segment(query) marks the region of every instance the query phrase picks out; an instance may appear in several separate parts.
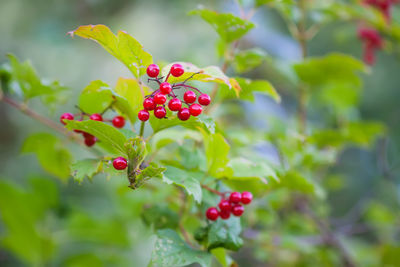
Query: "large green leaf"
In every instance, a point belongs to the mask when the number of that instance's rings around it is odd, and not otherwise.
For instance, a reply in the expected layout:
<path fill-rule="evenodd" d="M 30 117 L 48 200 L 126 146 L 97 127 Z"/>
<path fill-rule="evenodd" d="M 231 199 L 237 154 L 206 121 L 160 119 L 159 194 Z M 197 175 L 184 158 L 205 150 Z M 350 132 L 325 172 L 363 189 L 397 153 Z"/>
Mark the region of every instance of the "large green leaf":
<path fill-rule="evenodd" d="M 233 176 L 227 179 L 242 180 L 244 181 L 254 179 L 259 180 L 264 183 L 267 183 L 267 179 L 273 179 L 279 182 L 276 172 L 265 162 L 253 162 L 247 159 L 243 158 L 235 158 L 230 161 L 228 165 L 233 171 Z"/>
<path fill-rule="evenodd" d="M 211 224 L 209 231 L 208 230 L 207 246 L 209 250 L 222 247 L 227 249 L 236 251 L 243 245 L 243 241 L 240 236 L 241 230 L 240 219 L 236 217 L 232 217 L 227 220 L 220 219 L 215 222 Z"/>
<path fill-rule="evenodd" d="M 171 166 L 167 166 L 167 169 L 164 174 L 163 181 L 169 184 L 174 184 L 181 187 L 185 189 L 189 195 L 192 195 L 196 202 L 200 203 L 202 199 L 202 190 L 199 181 L 192 176 L 191 173 L 181 169 Z"/>
<path fill-rule="evenodd" d="M 90 39 L 98 43 L 111 54 L 122 62 L 133 74 L 137 78 L 145 73 L 147 66 L 153 63 L 152 57 L 150 54 L 144 51 L 142 45 L 135 39 L 123 31 L 118 31 L 117 35 L 113 34 L 107 26 L 99 24 L 100 25 L 88 25 L 82 26 L 68 33 L 72 36 L 76 35 L 83 38 Z"/>
<path fill-rule="evenodd" d="M 93 176 L 101 171 L 102 163 L 101 165 L 102 162 L 97 159 L 83 159 L 85 160 L 80 160 L 76 162 L 75 162 L 71 165 L 71 169 L 72 177 L 73 175 L 75 181 L 81 183 L 85 177 L 86 177 L 91 180 Z"/>
<path fill-rule="evenodd" d="M 251 22 L 240 18 L 232 14 L 228 13 L 218 13 L 211 10 L 203 9 L 198 10 L 192 10 L 189 14 L 199 15 L 214 28 L 221 38 L 223 40 L 226 42 L 232 42 L 239 39 L 243 36 L 250 30 L 256 26 Z"/>
<path fill-rule="evenodd" d="M 176 232 L 170 229 L 166 229 L 157 231 L 157 239 L 153 250 L 151 259 L 150 266 L 155 267 L 175 267 L 186 266 L 195 263 L 199 263 L 202 267 L 206 267 L 210 266 L 211 262 L 211 254 L 206 252 L 192 249 L 191 247 L 182 240 Z"/>
<path fill-rule="evenodd" d="M 69 176 L 70 173 L 69 168 L 72 158 L 72 157 L 68 150 L 64 148 L 62 141 L 55 136 L 50 134 L 44 133 L 38 133 L 33 135 L 32 135 L 26 139 L 23 145 L 22 150 L 23 153 L 35 153 L 41 166 L 48 172 L 65 181 Z"/>
<path fill-rule="evenodd" d="M 208 172 L 211 176 L 218 177 L 223 177 L 232 172 L 229 167 L 227 167 L 229 160 L 228 156 L 230 147 L 222 135 L 218 133 L 214 134 L 204 134 L 204 141 L 205 149 L 207 160 L 207 164 Z"/>
<path fill-rule="evenodd" d="M 79 106 L 81 110 L 85 112 L 90 114 L 97 113 L 101 113 L 105 111 L 111 104 L 114 100 L 112 92 L 110 87 L 105 83 L 99 80 L 91 82 L 81 93 L 79 100 Z"/>
<path fill-rule="evenodd" d="M 102 147 L 111 153 L 117 154 L 118 155 L 123 156 L 127 154 L 127 152 L 124 145 L 127 140 L 125 136 L 119 131 L 113 127 L 102 122 L 90 120 L 84 121 L 74 121 L 70 120 L 72 121 L 67 121 L 66 127 L 71 130 L 77 129 L 95 136 L 102 143 Z"/>

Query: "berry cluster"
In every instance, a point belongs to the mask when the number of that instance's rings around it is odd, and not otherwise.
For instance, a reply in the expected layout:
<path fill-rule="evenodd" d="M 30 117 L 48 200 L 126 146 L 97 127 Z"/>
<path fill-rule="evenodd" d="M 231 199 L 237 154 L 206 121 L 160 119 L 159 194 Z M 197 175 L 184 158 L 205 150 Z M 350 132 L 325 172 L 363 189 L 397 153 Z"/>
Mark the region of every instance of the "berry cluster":
<path fill-rule="evenodd" d="M 222 198 L 219 204 L 218 203 L 219 210 L 215 207 L 211 207 L 207 209 L 206 214 L 207 219 L 214 221 L 219 217 L 224 220 L 228 219 L 232 213 L 235 216 L 240 217 L 244 211 L 244 207 L 240 203 L 246 205 L 251 203 L 253 197 L 250 192 L 245 191 L 241 193 L 237 192 L 233 192 L 230 194 L 228 199 Z"/>
<path fill-rule="evenodd" d="M 63 113 L 60 117 L 60 122 L 65 125 L 65 120 L 74 120 L 75 116 L 79 115 L 80 116 L 80 120 L 82 120 L 84 116 L 89 116 L 90 121 L 91 120 L 100 121 L 108 121 L 112 123 L 114 127 L 119 128 L 120 128 L 124 127 L 125 123 L 125 121 L 124 117 L 120 116 L 116 116 L 111 120 L 103 120 L 103 118 L 101 114 L 95 113 L 90 115 L 88 114 L 83 113 L 77 114 L 74 116 L 74 114 L 68 113 Z M 83 135 L 84 139 L 84 143 L 89 147 L 93 146 L 96 142 L 97 141 L 96 137 L 88 133 L 78 130 L 73 130 L 77 133 L 81 133 Z"/>
<path fill-rule="evenodd" d="M 157 82 L 160 88 L 144 99 L 143 104 L 144 109 L 138 112 L 138 116 L 139 120 L 146 121 L 149 119 L 150 115 L 149 111 L 153 111 L 154 116 L 159 119 L 166 118 L 167 112 L 166 107 L 173 112 L 177 112 L 177 116 L 180 120 L 184 121 L 188 120 L 191 116 L 199 116 L 202 112 L 202 106 L 206 106 L 210 104 L 211 100 L 210 96 L 201 92 L 198 88 L 185 84 L 193 75 L 181 83 L 176 83 L 172 84 L 168 83 L 169 76 L 179 77 L 184 74 L 184 67 L 180 64 L 173 64 L 164 81 L 164 77 L 159 77 L 160 68 L 156 64 L 152 64 L 147 67 L 147 75 L 152 78 L 148 79 Z M 183 99 L 179 99 L 174 90 L 181 89 L 181 88 L 188 89 L 183 95 Z M 197 91 L 200 95 L 197 97 L 196 93 L 193 90 Z M 167 98 L 170 98 L 167 105 L 166 106 Z M 188 106 L 186 108 L 182 105 Z M 198 103 L 195 103 L 197 99 Z"/>

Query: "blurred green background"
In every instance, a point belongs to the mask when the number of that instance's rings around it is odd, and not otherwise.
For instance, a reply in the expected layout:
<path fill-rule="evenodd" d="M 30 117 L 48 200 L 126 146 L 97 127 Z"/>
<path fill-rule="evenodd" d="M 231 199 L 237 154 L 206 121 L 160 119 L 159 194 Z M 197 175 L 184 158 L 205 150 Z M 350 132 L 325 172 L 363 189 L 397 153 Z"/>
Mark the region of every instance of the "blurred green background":
<path fill-rule="evenodd" d="M 108 262 L 108 266 L 144 266 L 149 259 L 152 243 L 152 234 L 143 224 L 140 218 L 140 209 L 147 201 L 162 200 L 168 195 L 168 190 L 157 193 L 140 190 L 133 194 L 125 189 L 125 180 L 115 179 L 108 181 L 102 177 L 95 178 L 93 183 L 78 185 L 70 180 L 67 184 L 63 184 L 43 172 L 33 155 L 20 155 L 20 149 L 24 139 L 29 133 L 47 131 L 42 126 L 0 102 L 0 177 L 20 185 L 22 189 L 8 189 L 9 194 L 0 195 L 0 213 L 6 214 L 18 210 L 15 220 L 26 225 L 26 231 L 15 235 L 16 239 L 26 240 L 17 243 L 23 261 L 7 250 L 0 249 L 0 266 L 24 266 L 31 258 L 43 263 L 53 254 L 48 252 L 56 248 L 58 257 L 52 261 L 58 266 L 102 266 L 102 262 Z M 200 66 L 220 64 L 216 57 L 215 44 L 218 35 L 197 16 L 186 16 L 189 11 L 202 5 L 214 10 L 237 13 L 234 3 L 230 1 L 199 1 L 177 0 L 162 1 L 94 0 L 0 0 L 0 62 L 6 61 L 6 53 L 13 53 L 23 60 L 30 59 L 41 77 L 59 80 L 73 91 L 64 108 L 54 110 L 51 115 L 55 121 L 63 111 L 72 110 L 80 91 L 92 80 L 100 79 L 114 85 L 118 77 L 131 77 L 126 68 L 100 47 L 82 39 L 69 37 L 66 33 L 80 25 L 93 24 L 105 24 L 114 31 L 125 30 L 143 44 L 145 48 L 153 54 L 155 61 L 188 61 Z M 364 89 L 359 111 L 355 110 L 355 115 L 366 119 L 379 120 L 387 125 L 388 137 L 377 141 L 375 148 L 371 151 L 355 148 L 346 149 L 334 169 L 340 176 L 329 180 L 333 185 L 328 197 L 333 217 L 342 218 L 362 199 L 373 196 L 380 199 L 387 207 L 376 207 L 385 221 L 393 212 L 398 214 L 400 198 L 400 161 L 398 156 L 400 147 L 400 74 L 400 60 L 392 55 L 380 52 L 376 64 L 364 78 Z M 262 7 L 253 18 L 258 27 L 245 37 L 245 45 L 262 47 L 272 56 L 284 62 L 299 60 L 300 48 L 290 36 L 283 21 L 274 11 Z M 356 36 L 356 26 L 348 23 L 337 22 L 326 27 L 310 42 L 309 49 L 310 55 L 323 55 L 332 51 L 340 51 L 361 58 L 361 45 Z M 269 79 L 283 97 L 282 105 L 278 106 L 265 99 L 257 99 L 255 104 L 242 106 L 251 114 L 262 114 L 267 111 L 287 118 L 296 110 L 290 85 L 281 80 L 267 63 L 247 75 L 247 77 Z M 42 216 L 40 230 L 49 235 L 47 241 L 39 238 L 29 231 L 29 222 L 36 220 L 24 215 L 25 209 L 37 209 L 36 216 Z M 252 266 L 266 266 L 256 261 L 252 263 L 253 257 L 248 250 L 244 249 L 235 256 L 239 264 L 248 263 Z M 249 116 L 249 124 L 255 127 L 264 127 L 269 124 L 264 116 L 258 116 L 256 121 Z M 318 123 L 321 110 L 317 108 L 310 113 L 310 120 Z M 34 102 L 32 106 L 40 112 L 44 110 L 39 102 Z M 6 203 L 11 198 L 19 199 L 11 206 Z M 53 214 L 45 212 L 49 206 L 55 209 Z M 400 22 L 398 11 L 393 18 Z M 400 235 L 398 228 L 393 234 Z M 0 222 L 0 233 L 4 230 Z"/>

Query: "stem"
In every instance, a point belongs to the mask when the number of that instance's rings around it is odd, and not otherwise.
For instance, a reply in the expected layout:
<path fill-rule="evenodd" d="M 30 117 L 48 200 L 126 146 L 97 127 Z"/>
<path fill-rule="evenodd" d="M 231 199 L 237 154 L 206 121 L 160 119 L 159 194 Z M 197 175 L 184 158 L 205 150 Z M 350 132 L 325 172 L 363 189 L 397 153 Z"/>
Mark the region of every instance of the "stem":
<path fill-rule="evenodd" d="M 173 89 L 178 89 L 178 87 L 181 87 L 190 88 L 194 90 L 195 90 L 201 94 L 202 92 L 197 88 L 189 85 L 183 84 L 185 83 L 181 83 L 179 84 L 175 84 L 173 87 Z"/>
<path fill-rule="evenodd" d="M 141 123 L 139 136 L 142 137 L 143 137 L 145 125 L 145 123 L 143 120 Z"/>
<path fill-rule="evenodd" d="M 222 197 L 224 197 L 225 194 L 221 192 L 219 192 L 219 191 L 209 187 L 210 186 L 204 185 L 206 184 L 201 184 L 201 187 L 209 191 Z"/>

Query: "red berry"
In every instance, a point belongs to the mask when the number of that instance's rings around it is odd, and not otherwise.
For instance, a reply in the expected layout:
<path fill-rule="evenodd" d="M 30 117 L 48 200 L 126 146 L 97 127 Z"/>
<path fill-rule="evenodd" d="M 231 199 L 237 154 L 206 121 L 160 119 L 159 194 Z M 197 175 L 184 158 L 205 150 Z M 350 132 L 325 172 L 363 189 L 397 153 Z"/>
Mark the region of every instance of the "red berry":
<path fill-rule="evenodd" d="M 235 204 L 232 208 L 232 214 L 235 216 L 240 216 L 242 215 L 244 211 L 244 207 L 238 204 L 236 206 Z"/>
<path fill-rule="evenodd" d="M 166 115 L 166 111 L 164 107 L 163 106 L 159 106 L 155 108 L 154 113 L 155 117 L 160 119 L 165 117 Z"/>
<path fill-rule="evenodd" d="M 150 64 L 147 68 L 146 72 L 149 77 L 156 78 L 158 75 L 160 70 L 158 66 L 159 65 L 154 64 Z"/>
<path fill-rule="evenodd" d="M 88 135 L 86 137 L 85 135 L 84 141 L 86 145 L 86 146 L 90 147 L 94 145 L 96 143 L 97 139 L 97 138 L 92 135 L 85 133 L 83 133 Z"/>
<path fill-rule="evenodd" d="M 214 221 L 218 218 L 219 214 L 218 210 L 214 207 L 211 207 L 207 209 L 206 214 L 207 219 Z"/>
<path fill-rule="evenodd" d="M 143 107 L 147 110 L 154 110 L 155 106 L 156 108 L 156 103 L 155 103 L 153 98 L 151 97 L 147 98 L 143 101 Z"/>
<path fill-rule="evenodd" d="M 229 219 L 230 215 L 230 211 L 220 211 L 219 216 L 220 214 L 220 217 L 224 220 Z"/>
<path fill-rule="evenodd" d="M 154 97 L 154 101 L 155 103 L 160 105 L 165 103 L 167 99 L 165 95 L 161 93 L 157 93 Z"/>
<path fill-rule="evenodd" d="M 90 117 L 90 120 L 101 121 L 103 121 L 103 119 L 101 115 L 97 113 L 94 113 L 96 114 L 92 114 Z"/>
<path fill-rule="evenodd" d="M 74 120 L 74 115 L 70 113 L 63 113 L 60 117 L 60 122 L 65 125 L 67 124 L 62 120 L 66 119 L 64 120 Z"/>
<path fill-rule="evenodd" d="M 171 93 L 172 89 L 172 88 L 171 84 L 167 82 L 162 82 L 164 83 L 161 83 L 159 88 L 161 93 L 167 95 L 170 93 Z"/>
<path fill-rule="evenodd" d="M 148 111 L 146 110 L 141 110 L 140 112 L 139 110 L 138 116 L 139 120 L 143 121 L 147 121 L 149 119 L 150 115 Z"/>
<path fill-rule="evenodd" d="M 253 196 L 251 192 L 244 191 L 246 192 L 242 192 L 241 195 L 241 202 L 246 205 L 251 203 L 251 202 L 253 198 Z"/>
<path fill-rule="evenodd" d="M 201 94 L 198 98 L 199 105 L 200 104 L 204 106 L 206 106 L 210 104 L 211 100 L 210 96 L 207 94 Z"/>
<path fill-rule="evenodd" d="M 127 166 L 127 160 L 125 158 L 121 157 L 118 157 L 113 160 L 113 167 L 117 170 L 124 170 Z"/>
<path fill-rule="evenodd" d="M 185 121 L 189 119 L 190 117 L 190 112 L 188 108 L 182 108 L 178 113 L 177 115 L 180 120 Z"/>
<path fill-rule="evenodd" d="M 190 114 L 193 116 L 197 116 L 201 114 L 202 110 L 202 109 L 201 105 L 197 104 L 192 104 L 189 108 Z"/>
<path fill-rule="evenodd" d="M 229 212 L 231 209 L 231 205 L 229 201 L 225 200 L 221 200 L 220 204 L 219 202 L 219 207 L 221 211 L 225 212 Z"/>
<path fill-rule="evenodd" d="M 229 197 L 229 201 L 232 203 L 239 203 L 241 200 L 241 194 L 238 192 L 232 192 Z"/>
<path fill-rule="evenodd" d="M 182 65 L 180 64 L 173 64 L 170 70 L 171 75 L 173 75 L 175 77 L 179 77 L 184 73 L 184 69 Z"/>
<path fill-rule="evenodd" d="M 92 138 L 92 140 L 94 136 L 86 132 L 82 132 L 81 130 L 81 132 L 84 138 L 89 138 L 87 139 Z"/>
<path fill-rule="evenodd" d="M 124 127 L 125 123 L 125 121 L 124 117 L 120 116 L 115 116 L 112 121 L 112 123 L 116 128 L 120 128 Z"/>
<path fill-rule="evenodd" d="M 196 100 L 196 94 L 192 91 L 188 91 L 186 92 L 185 92 L 183 97 L 185 102 L 190 103 L 194 103 Z"/>
<path fill-rule="evenodd" d="M 182 105 L 181 100 L 177 98 L 174 98 L 169 101 L 168 106 L 171 111 L 179 111 L 181 109 Z"/>

